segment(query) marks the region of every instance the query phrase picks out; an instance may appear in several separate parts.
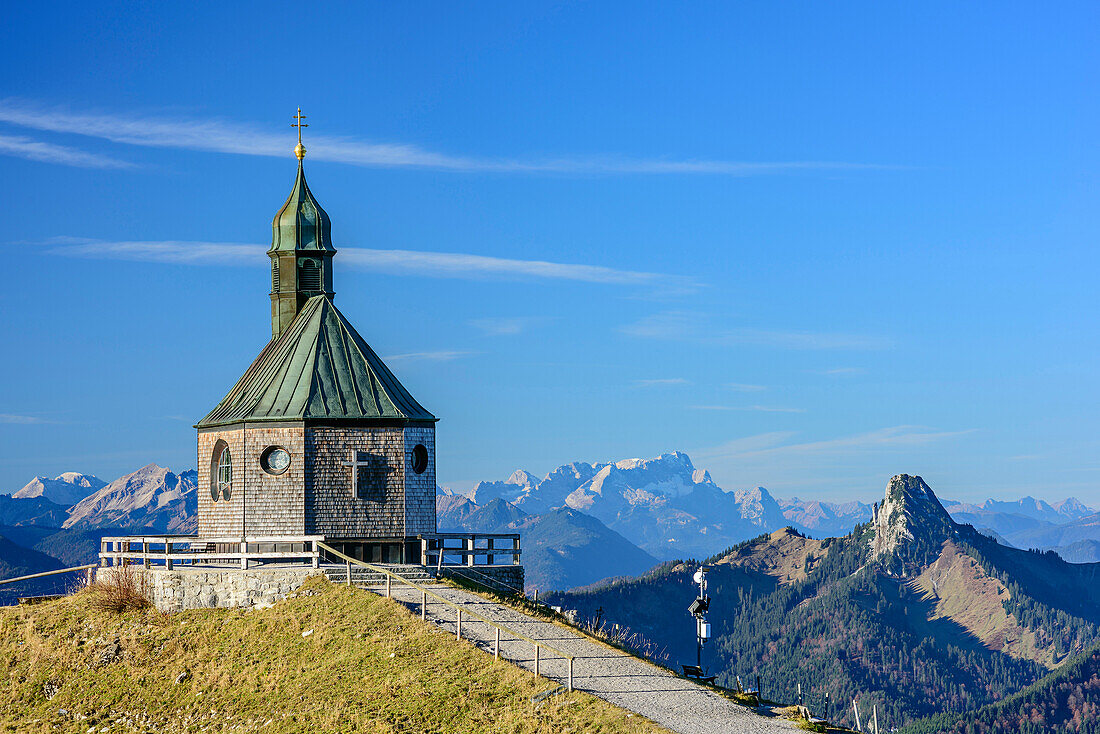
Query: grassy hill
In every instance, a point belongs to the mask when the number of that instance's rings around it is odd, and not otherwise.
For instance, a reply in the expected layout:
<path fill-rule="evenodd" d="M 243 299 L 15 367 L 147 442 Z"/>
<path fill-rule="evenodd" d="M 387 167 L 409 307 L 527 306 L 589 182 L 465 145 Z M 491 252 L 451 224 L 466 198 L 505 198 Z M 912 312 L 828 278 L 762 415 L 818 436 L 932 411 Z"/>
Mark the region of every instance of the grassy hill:
<path fill-rule="evenodd" d="M 533 705 L 529 698 L 554 686 L 452 637 L 387 600 L 318 579 L 311 579 L 295 597 L 263 610 L 197 610 L 168 616 L 150 610 L 114 615 L 93 610 L 86 592 L 38 606 L 0 609 L 0 667 L 6 671 L 0 686 L 0 731 L 88 731 L 177 733 L 205 731 L 264 732 L 662 732 L 655 724 L 583 693 L 573 693 Z"/>

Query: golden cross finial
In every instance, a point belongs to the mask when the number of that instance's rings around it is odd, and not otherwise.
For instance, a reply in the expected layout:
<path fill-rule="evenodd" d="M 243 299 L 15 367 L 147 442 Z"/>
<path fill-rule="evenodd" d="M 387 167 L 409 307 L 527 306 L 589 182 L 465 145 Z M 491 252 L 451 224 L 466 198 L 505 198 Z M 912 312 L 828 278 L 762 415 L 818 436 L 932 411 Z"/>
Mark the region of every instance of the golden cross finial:
<path fill-rule="evenodd" d="M 299 107 L 295 116 L 296 122 L 291 125 L 298 128 L 298 143 L 294 150 L 295 154 L 299 161 L 303 159 L 306 152 L 306 149 L 302 143 L 302 128 L 310 126 L 301 120 L 306 119 L 306 116 L 302 115 L 300 107 Z"/>

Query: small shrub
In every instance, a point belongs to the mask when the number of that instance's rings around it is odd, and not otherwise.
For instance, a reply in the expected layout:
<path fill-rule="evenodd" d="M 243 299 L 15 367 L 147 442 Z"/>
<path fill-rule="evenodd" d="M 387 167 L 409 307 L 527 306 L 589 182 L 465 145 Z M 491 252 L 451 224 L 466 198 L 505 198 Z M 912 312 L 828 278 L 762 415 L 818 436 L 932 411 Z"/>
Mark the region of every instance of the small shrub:
<path fill-rule="evenodd" d="M 96 610 L 113 613 L 120 613 L 146 609 L 152 605 L 148 589 L 148 578 L 144 568 L 132 565 L 111 567 L 107 572 L 101 571 L 96 581 L 87 587 L 91 606 Z"/>

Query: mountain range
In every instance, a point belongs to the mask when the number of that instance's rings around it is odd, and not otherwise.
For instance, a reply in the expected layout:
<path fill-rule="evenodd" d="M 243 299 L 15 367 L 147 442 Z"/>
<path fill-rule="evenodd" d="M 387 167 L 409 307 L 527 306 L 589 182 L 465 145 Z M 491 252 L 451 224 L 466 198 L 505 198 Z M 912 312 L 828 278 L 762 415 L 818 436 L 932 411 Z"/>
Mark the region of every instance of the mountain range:
<path fill-rule="evenodd" d="M 871 519 L 839 538 L 811 539 L 791 527 L 764 534 L 707 559 L 712 639 L 706 646 L 704 662 L 725 686 L 758 675 L 774 699 L 793 700 L 799 683 L 816 707 L 825 692 L 844 705 L 830 712 L 838 723 L 853 725 L 850 703 L 855 697 L 866 710 L 874 704 L 890 728 L 933 713 L 971 712 L 1020 691 L 1100 641 L 1100 564 L 1070 564 L 1052 552 L 1027 551 L 1004 546 L 969 525 L 957 523 L 922 478 L 902 474 L 891 478 L 882 502 L 871 505 Z M 698 591 L 691 578 L 699 563 L 667 562 L 639 578 L 607 582 L 586 589 L 548 594 L 549 602 L 577 611 L 579 617 L 622 626 L 668 652 L 672 662 L 695 661 L 695 626 L 686 609 Z"/>
<path fill-rule="evenodd" d="M 842 506 L 816 502 L 811 510 L 796 500 L 784 509 L 764 487 L 726 492 L 716 484 L 706 470 L 697 469 L 683 452 L 670 452 L 651 459 L 632 459 L 603 463 L 575 462 L 558 467 L 541 479 L 524 470 L 515 471 L 506 481 L 480 482 L 467 495 L 478 506 L 499 498 L 526 512 L 536 514 L 565 507 L 593 516 L 657 559 L 702 557 L 764 531 L 792 524 L 787 512 L 806 521 L 805 529 L 851 527 L 862 517 L 861 505 Z"/>
<path fill-rule="evenodd" d="M 525 582 L 527 589 L 563 589 L 586 585 L 612 577 L 639 574 L 656 565 L 658 561 L 595 518 L 568 507 L 561 507 L 536 514 L 529 514 L 497 496 L 481 507 L 475 504 L 464 495 L 437 495 L 437 524 L 440 532 L 520 533 L 522 538 L 522 562 L 525 568 Z"/>
<path fill-rule="evenodd" d="M 717 485 L 707 471 L 695 467 L 686 453 L 672 452 L 648 459 L 563 464 L 541 478 L 519 469 L 504 481 L 480 482 L 466 496 L 439 490 L 439 529 L 487 532 L 522 532 L 528 587 L 547 589 L 588 585 L 611 577 L 640 573 L 660 561 L 705 557 L 767 532 L 790 526 L 806 537 L 841 537 L 872 518 L 873 506 L 859 501 L 840 503 L 794 498 L 777 500 L 763 486 L 727 491 Z M 197 471 L 176 473 L 152 463 L 107 484 L 92 475 L 69 472 L 53 478 L 38 476 L 10 496 L 0 494 L 0 536 L 74 565 L 94 560 L 100 537 L 125 531 L 194 533 L 197 501 Z M 943 504 L 953 517 L 1008 545 L 1055 549 L 1074 562 L 1095 561 L 1100 553 L 1100 515 L 1071 498 L 1054 505 L 1027 497 L 1015 502 L 990 500 L 980 505 L 948 501 Z"/>
<path fill-rule="evenodd" d="M 505 480 L 480 482 L 466 496 L 478 506 L 498 498 L 534 515 L 565 506 L 591 515 L 658 559 L 701 558 L 764 532 L 788 526 L 813 537 L 839 537 L 872 518 L 872 505 L 857 501 L 840 502 L 775 498 L 763 487 L 726 491 L 717 485 L 706 470 L 697 469 L 686 454 L 674 451 L 651 459 L 634 459 L 602 463 L 573 462 L 559 467 L 540 479 L 526 470 L 518 470 Z M 946 500 L 943 505 L 956 521 L 972 525 L 1007 545 L 1063 552 L 1077 561 L 1100 561 L 1100 514 L 1072 497 L 1054 504 L 1027 497 L 1016 501 L 989 500 L 979 505 Z"/>
<path fill-rule="evenodd" d="M 0 495 L 0 578 L 9 578 L 37 572 L 86 564 L 97 561 L 101 537 L 142 532 L 187 534 L 195 531 L 197 506 L 197 472 L 193 470 L 177 474 L 153 463 L 106 484 L 92 475 L 67 472 L 55 478 L 36 477 L 12 495 Z M 7 602 L 22 594 L 53 593 L 68 583 L 63 576 L 51 581 L 30 581 L 0 587 L 0 600 Z"/>
<path fill-rule="evenodd" d="M 11 496 L 16 499 L 25 499 L 42 497 L 49 501 L 64 507 L 70 507 L 105 485 L 103 481 L 92 475 L 87 475 L 74 472 L 66 472 L 53 479 L 43 476 L 36 477 Z"/>

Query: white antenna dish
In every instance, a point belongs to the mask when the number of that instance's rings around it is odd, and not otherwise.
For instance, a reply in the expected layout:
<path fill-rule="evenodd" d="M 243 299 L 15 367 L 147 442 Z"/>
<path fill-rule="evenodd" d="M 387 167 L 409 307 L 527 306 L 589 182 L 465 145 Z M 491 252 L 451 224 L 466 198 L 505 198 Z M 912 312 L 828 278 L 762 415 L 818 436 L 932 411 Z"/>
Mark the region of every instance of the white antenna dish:
<path fill-rule="evenodd" d="M 703 583 L 704 577 L 704 571 L 700 568 L 694 573 L 693 579 L 695 583 Z"/>

